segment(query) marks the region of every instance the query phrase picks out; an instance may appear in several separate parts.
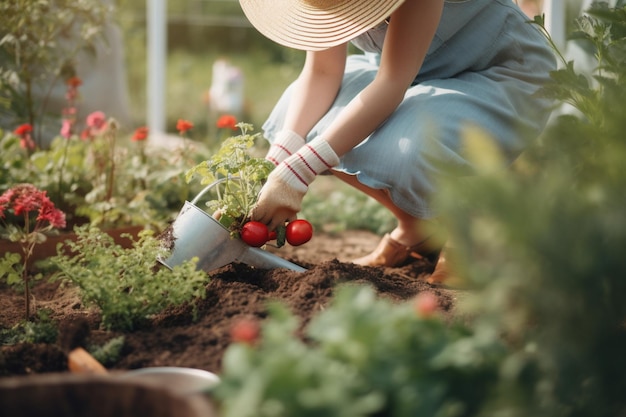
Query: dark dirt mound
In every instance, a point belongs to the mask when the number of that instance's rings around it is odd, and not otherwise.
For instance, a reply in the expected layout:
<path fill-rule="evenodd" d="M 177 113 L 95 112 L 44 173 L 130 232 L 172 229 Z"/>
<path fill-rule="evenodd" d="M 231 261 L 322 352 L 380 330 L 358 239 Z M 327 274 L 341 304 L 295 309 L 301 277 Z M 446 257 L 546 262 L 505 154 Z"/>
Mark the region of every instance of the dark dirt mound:
<path fill-rule="evenodd" d="M 455 304 L 455 291 L 429 284 L 424 280 L 434 267 L 424 260 L 400 268 L 369 268 L 350 264 L 348 260 L 371 251 L 380 239 L 371 233 L 354 231 L 337 236 L 320 234 L 305 245 L 297 247 L 270 248 L 269 250 L 308 269 L 305 273 L 283 269 L 261 270 L 240 264 L 232 264 L 212 272 L 205 299 L 199 301 L 196 321 L 191 306 L 172 308 L 154 317 L 140 329 L 130 333 L 107 332 L 99 329 L 99 313 L 82 306 L 75 290 L 50 283 L 40 283 L 34 291 L 38 307 L 52 310 L 54 320 L 59 323 L 60 334 L 55 344 L 28 344 L 1 347 L 0 356 L 0 375 L 11 375 L 63 371 L 67 370 L 66 354 L 71 347 L 100 345 L 117 336 L 124 335 L 125 340 L 121 359 L 108 368 L 120 370 L 154 366 L 179 366 L 203 369 L 220 374 L 222 354 L 231 341 L 229 332 L 234 322 L 242 318 L 264 319 L 267 315 L 266 302 L 277 300 L 288 306 L 294 314 L 300 318 L 303 326 L 332 300 L 334 286 L 349 283 L 373 285 L 381 296 L 398 301 L 410 299 L 422 291 L 432 291 L 438 296 L 440 308 L 450 314 Z M 23 314 L 22 296 L 3 286 L 0 290 L 0 322 L 6 327 L 18 322 Z"/>

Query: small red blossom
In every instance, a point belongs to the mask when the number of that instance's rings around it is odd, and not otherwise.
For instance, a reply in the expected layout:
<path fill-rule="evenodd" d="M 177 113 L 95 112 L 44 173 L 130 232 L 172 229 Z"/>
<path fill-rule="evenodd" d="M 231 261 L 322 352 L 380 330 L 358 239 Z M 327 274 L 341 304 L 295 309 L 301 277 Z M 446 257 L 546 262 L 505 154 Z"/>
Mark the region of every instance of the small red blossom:
<path fill-rule="evenodd" d="M 27 123 L 19 126 L 14 130 L 15 134 L 20 137 L 20 147 L 24 149 L 33 150 L 37 147 L 31 136 L 33 129 L 32 125 Z"/>
<path fill-rule="evenodd" d="M 106 119 L 106 115 L 101 111 L 96 111 L 89 114 L 86 119 L 86 128 L 81 132 L 80 137 L 83 140 L 90 140 L 94 139 L 97 135 L 101 134 L 106 131 L 109 126 Z"/>
<path fill-rule="evenodd" d="M 21 138 L 20 141 L 20 147 L 23 149 L 32 150 L 36 149 L 36 145 L 34 141 L 29 137 L 25 137 L 27 138 Z"/>
<path fill-rule="evenodd" d="M 242 319 L 236 322 L 235 322 L 230 331 L 230 337 L 233 342 L 244 343 L 252 345 L 259 339 L 260 335 L 260 327 L 259 323 L 255 320 L 249 319 Z"/>
<path fill-rule="evenodd" d="M 221 115 L 218 120 L 216 124 L 218 128 L 227 128 L 233 130 L 237 130 L 236 123 L 237 125 L 237 121 L 234 115 Z"/>
<path fill-rule="evenodd" d="M 429 317 L 433 315 L 437 312 L 438 308 L 438 301 L 437 297 L 434 293 L 430 292 L 423 292 L 418 294 L 415 298 L 414 303 L 416 313 L 421 317 Z"/>
<path fill-rule="evenodd" d="M 48 222 L 51 227 L 61 228 L 65 227 L 65 214 L 60 210 L 56 209 L 54 205 L 47 195 L 46 191 L 40 190 L 32 184 L 19 184 L 4 192 L 0 197 L 0 219 L 4 219 L 7 210 L 11 210 L 17 216 L 27 216 L 32 212 L 37 212 L 37 222 Z M 43 227 L 43 224 L 37 224 Z"/>
<path fill-rule="evenodd" d="M 14 131 L 15 134 L 21 137 L 24 137 L 25 135 L 30 134 L 33 130 L 33 128 L 31 124 L 26 123 L 17 127 Z"/>
<path fill-rule="evenodd" d="M 41 204 L 41 200 L 45 197 L 45 192 L 41 192 L 37 190 L 33 190 L 30 192 L 22 192 L 14 199 L 13 204 L 13 208 L 15 215 L 19 216 L 30 212 L 38 209 Z"/>
<path fill-rule="evenodd" d="M 143 126 L 136 129 L 131 139 L 133 141 L 143 141 L 147 139 L 149 133 L 149 129 L 147 127 Z"/>
<path fill-rule="evenodd" d="M 73 121 L 69 119 L 63 119 L 62 124 L 60 132 L 61 136 L 67 139 L 71 138 L 73 127 Z"/>
<path fill-rule="evenodd" d="M 59 228 L 64 228 L 66 225 L 66 221 L 65 214 L 60 210 L 56 209 L 53 203 L 48 199 L 46 199 L 41 202 L 41 206 L 39 210 L 39 213 L 36 219 L 38 221 L 44 222 L 48 222 L 52 227 Z"/>
<path fill-rule="evenodd" d="M 83 129 L 80 134 L 80 139 L 84 141 L 90 140 L 94 139 L 94 135 L 92 133 L 91 129 L 87 128 Z"/>
<path fill-rule="evenodd" d="M 82 81 L 79 77 L 73 76 L 75 77 L 70 77 L 70 78 L 66 80 L 66 85 L 70 86 L 71 87 L 76 88 L 82 85 Z"/>
<path fill-rule="evenodd" d="M 62 114 L 65 116 L 71 117 L 75 117 L 77 113 L 77 111 L 76 107 L 67 107 L 62 109 Z"/>
<path fill-rule="evenodd" d="M 96 111 L 89 114 L 86 119 L 86 125 L 90 128 L 100 131 L 106 127 L 106 115 L 101 111 Z"/>
<path fill-rule="evenodd" d="M 178 130 L 181 135 L 183 134 L 194 127 L 194 124 L 190 121 L 182 119 L 178 119 L 176 126 L 177 131 Z"/>
<path fill-rule="evenodd" d="M 0 194 L 0 224 L 7 226 L 7 223 L 15 221 L 13 218 L 7 219 L 6 213 L 12 211 L 15 216 L 23 217 L 18 223 L 22 227 L 17 229 L 17 237 L 13 233 L 10 239 L 20 243 L 23 255 L 22 279 L 24 283 L 25 299 L 25 318 L 30 320 L 30 291 L 28 273 L 29 260 L 33 252 L 34 246 L 46 239 L 44 233 L 55 228 L 64 228 L 66 224 L 65 213 L 55 207 L 53 202 L 48 197 L 45 191 L 40 190 L 32 184 L 19 184 Z"/>

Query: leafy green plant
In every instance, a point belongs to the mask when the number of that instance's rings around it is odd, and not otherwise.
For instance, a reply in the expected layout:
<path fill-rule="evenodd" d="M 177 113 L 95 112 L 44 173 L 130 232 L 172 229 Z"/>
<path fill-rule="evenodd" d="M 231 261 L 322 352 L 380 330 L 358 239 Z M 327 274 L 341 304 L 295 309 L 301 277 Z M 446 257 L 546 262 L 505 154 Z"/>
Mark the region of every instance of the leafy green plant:
<path fill-rule="evenodd" d="M 488 396 L 498 378 L 498 364 L 506 350 L 495 335 L 477 337 L 465 326 L 447 324 L 438 314 L 422 316 L 413 301 L 399 304 L 378 298 L 373 288 L 367 286 L 343 285 L 337 289 L 331 305 L 311 321 L 306 330 L 306 343 L 294 336 L 300 323 L 280 304 L 269 305 L 270 319 L 263 323 L 260 337 L 255 344 L 237 343 L 230 346 L 225 354 L 221 382 L 213 394 L 220 404 L 220 412 L 225 416 L 264 416 L 287 415 L 310 416 L 407 416 L 424 415 L 455 416 L 472 415 L 482 399 Z"/>
<path fill-rule="evenodd" d="M 73 133 L 67 138 L 60 135 L 53 140 L 47 149 L 36 148 L 29 151 L 21 146 L 23 138 L 15 132 L 9 132 L 0 137 L 1 160 L 0 171 L 0 190 L 13 184 L 32 180 L 39 188 L 47 191 L 51 200 L 67 214 L 68 223 L 72 225 L 89 222 L 103 228 L 130 225 L 144 225 L 163 230 L 168 221 L 172 220 L 191 192 L 197 192 L 201 187 L 197 184 L 187 184 L 184 175 L 190 164 L 200 162 L 207 154 L 207 150 L 198 143 L 189 144 L 187 139 L 184 144 L 170 149 L 145 146 L 148 133 L 142 130 L 143 135 L 134 134 L 129 138 L 122 134 L 115 120 L 106 118 L 100 111 L 88 116 L 100 116 L 97 129 L 93 117 L 86 124 L 75 122 L 74 129 L 80 128 L 81 134 Z"/>
<path fill-rule="evenodd" d="M 102 311 L 102 325 L 108 329 L 132 330 L 149 316 L 163 310 L 169 306 L 174 306 L 192 302 L 196 299 L 203 297 L 208 277 L 203 271 L 197 271 L 195 267 L 196 259 L 189 260 L 171 270 L 163 268 L 157 270 L 156 259 L 165 254 L 160 241 L 153 236 L 153 232 L 148 230 L 143 231 L 130 249 L 125 249 L 115 243 L 111 237 L 94 226 L 86 225 L 75 228 L 77 236 L 76 242 L 66 241 L 71 255 L 60 254 L 50 259 L 60 270 L 56 278 L 72 283 L 80 289 L 81 297 L 86 305 L 95 305 Z M 125 236 L 132 239 L 130 235 Z"/>
<path fill-rule="evenodd" d="M 241 135 L 229 137 L 222 144 L 219 150 L 209 158 L 187 171 L 186 178 L 189 183 L 195 176 L 200 176 L 200 182 L 204 185 L 211 184 L 217 181 L 222 181 L 221 187 L 216 187 L 216 197 L 207 202 L 207 207 L 211 213 L 219 213 L 219 222 L 227 228 L 238 229 L 249 219 L 249 213 L 256 201 L 260 188 L 273 168 L 273 164 L 265 159 L 251 156 L 249 151 L 254 145 L 259 134 L 249 134 L 254 128 L 249 124 L 239 122 L 236 126 L 241 130 Z"/>
<path fill-rule="evenodd" d="M 553 81 L 542 91 L 542 95 L 573 106 L 576 111 L 559 114 L 514 170 L 486 172 L 474 180 L 449 185 L 442 199 L 458 258 L 459 271 L 477 290 L 467 298 L 466 310 L 478 318 L 478 325 L 506 335 L 512 351 L 506 362 L 508 381 L 502 380 L 499 406 L 495 400 L 491 406 L 509 410 L 512 415 L 591 416 L 619 415 L 624 412 L 622 387 L 626 386 L 626 368 L 621 354 L 626 348 L 626 309 L 623 299 L 626 287 L 623 275 L 626 265 L 622 249 L 626 244 L 626 219 L 623 213 L 626 206 L 626 172 L 623 168 L 626 157 L 624 102 L 626 95 L 626 9 L 622 1 L 613 10 L 601 3 L 596 4 L 580 19 L 574 36 L 593 50 L 597 65 L 592 74 L 577 73 L 575 62 L 566 62 L 552 74 Z M 498 159 L 498 155 L 491 152 L 481 157 Z"/>
<path fill-rule="evenodd" d="M 19 242 L 22 250 L 22 264 L 18 266 L 19 255 L 7 253 L 0 264 L 0 278 L 6 278 L 9 285 L 14 285 L 21 281 L 24 287 L 25 297 L 25 317 L 28 321 L 30 315 L 30 288 L 32 284 L 32 279 L 39 279 L 39 275 L 31 276 L 29 272 L 30 260 L 36 245 L 45 241 L 47 237 L 45 233 L 57 229 L 64 228 L 66 223 L 65 214 L 56 208 L 45 192 L 38 189 L 31 184 L 18 184 L 0 195 L 0 223 L 3 227 L 3 232 L 12 242 Z"/>
<path fill-rule="evenodd" d="M 30 321 L 22 321 L 11 328 L 5 329 L 0 328 L 0 345 L 12 345 L 22 343 L 53 343 L 57 340 L 58 332 L 57 325 L 51 320 L 49 312 L 43 308 L 37 311 L 36 320 Z"/>
<path fill-rule="evenodd" d="M 614 9 L 597 3 L 580 22 L 577 36 L 597 51 L 598 68 L 592 76 L 576 73 L 576 65 L 565 63 L 540 94 L 575 107 L 576 112 L 559 114 L 535 144 L 510 170 L 502 170 L 504 160 L 488 136 L 467 132 L 467 151 L 482 169 L 475 177 L 445 183 L 436 202 L 449 229 L 454 251 L 454 272 L 463 278 L 469 289 L 459 299 L 457 313 L 465 325 L 409 318 L 407 305 L 392 305 L 355 292 L 336 292 L 335 303 L 310 322 L 303 339 L 295 334 L 298 325 L 285 309 L 273 308 L 258 340 L 251 344 L 233 344 L 226 353 L 221 384 L 214 390 L 224 415 L 285 415 L 400 416 L 404 415 L 598 417 L 624 415 L 626 328 L 625 280 L 626 260 L 622 254 L 626 243 L 626 183 L 623 99 L 626 95 L 626 8 L 621 0 Z"/>
<path fill-rule="evenodd" d="M 92 356 L 105 367 L 111 366 L 117 362 L 120 358 L 125 341 L 124 335 L 113 338 L 102 345 L 98 346 L 90 346 L 89 350 Z"/>
<path fill-rule="evenodd" d="M 5 113 L 14 118 L 11 122 L 27 122 L 39 129 L 46 110 L 48 98 L 57 81 L 66 79 L 74 75 L 74 65 L 73 60 L 80 51 L 94 51 L 93 44 L 101 36 L 106 20 L 111 17 L 112 9 L 110 5 L 96 0 L 67 0 L 55 1 L 5 0 L 0 5 L 0 105 L 0 114 Z M 35 142 L 41 145 L 40 132 L 34 131 Z M 43 100 L 36 101 L 36 91 L 42 91 Z"/>
<path fill-rule="evenodd" d="M 332 184 L 326 185 L 326 178 L 320 177 L 312 184 L 303 202 L 302 210 L 299 216 L 305 218 L 313 224 L 316 230 L 322 230 L 329 233 L 336 233 L 347 230 L 367 230 L 381 235 L 390 232 L 395 226 L 395 219 L 389 211 L 371 198 L 350 186 L 342 184 L 334 178 L 330 178 Z"/>

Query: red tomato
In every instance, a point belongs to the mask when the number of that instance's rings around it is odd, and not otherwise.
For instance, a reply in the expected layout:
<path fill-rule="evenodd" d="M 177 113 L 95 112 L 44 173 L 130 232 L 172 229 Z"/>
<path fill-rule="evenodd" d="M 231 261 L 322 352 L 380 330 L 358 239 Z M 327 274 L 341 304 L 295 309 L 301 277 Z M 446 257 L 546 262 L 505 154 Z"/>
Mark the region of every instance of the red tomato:
<path fill-rule="evenodd" d="M 269 233 L 268 229 L 266 225 L 260 222 L 255 221 L 251 221 L 244 224 L 241 230 L 240 234 L 243 241 L 249 245 L 255 247 L 260 247 L 266 244 L 269 239 Z"/>
<path fill-rule="evenodd" d="M 286 226 L 286 239 L 289 244 L 293 246 L 298 246 L 303 244 L 309 241 L 312 237 L 313 232 L 313 228 L 311 224 L 307 221 L 302 219 L 298 219 L 291 222 Z"/>

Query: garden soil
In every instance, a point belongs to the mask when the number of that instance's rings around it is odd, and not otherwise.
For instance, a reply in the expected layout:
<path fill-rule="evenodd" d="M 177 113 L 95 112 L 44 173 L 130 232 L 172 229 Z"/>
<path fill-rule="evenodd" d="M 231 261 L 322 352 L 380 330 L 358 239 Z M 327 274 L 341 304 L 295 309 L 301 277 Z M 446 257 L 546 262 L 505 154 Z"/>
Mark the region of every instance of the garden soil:
<path fill-rule="evenodd" d="M 264 320 L 267 316 L 267 302 L 272 301 L 283 302 L 301 321 L 301 329 L 331 302 L 334 290 L 338 285 L 363 284 L 374 286 L 380 296 L 397 302 L 410 301 L 420 292 L 429 291 L 437 295 L 441 312 L 449 317 L 453 314 L 459 292 L 445 285 L 431 285 L 426 281 L 435 266 L 425 261 L 418 261 L 400 268 L 363 267 L 352 264 L 348 260 L 364 255 L 374 249 L 381 237 L 365 231 L 347 231 L 336 235 L 320 233 L 315 235 L 311 241 L 298 247 L 267 248 L 273 253 L 306 268 L 305 273 L 283 269 L 261 270 L 240 264 L 231 264 L 212 272 L 204 299 L 198 301 L 197 316 L 195 320 L 190 306 L 172 308 L 153 317 L 140 328 L 126 333 L 107 331 L 100 328 L 100 317 L 97 310 L 82 305 L 76 289 L 56 283 L 39 282 L 33 290 L 36 309 L 49 309 L 52 319 L 58 324 L 59 332 L 56 343 L 44 344 L 20 344 L 0 347 L 0 376 L 64 372 L 68 371 L 67 354 L 71 349 L 81 346 L 89 350 L 119 336 L 124 336 L 124 343 L 120 357 L 113 363 L 105 364 L 109 370 L 121 371 L 146 367 L 163 366 L 192 367 L 220 374 L 224 351 L 232 343 L 230 333 L 233 324 L 242 319 Z M 0 288 L 0 327 L 6 328 L 18 323 L 24 316 L 23 296 L 3 284 Z"/>

